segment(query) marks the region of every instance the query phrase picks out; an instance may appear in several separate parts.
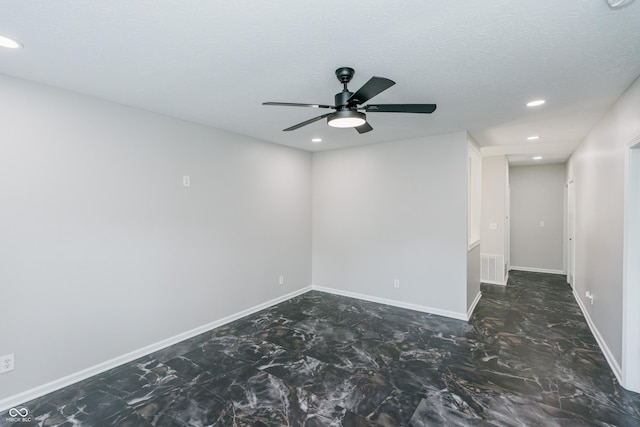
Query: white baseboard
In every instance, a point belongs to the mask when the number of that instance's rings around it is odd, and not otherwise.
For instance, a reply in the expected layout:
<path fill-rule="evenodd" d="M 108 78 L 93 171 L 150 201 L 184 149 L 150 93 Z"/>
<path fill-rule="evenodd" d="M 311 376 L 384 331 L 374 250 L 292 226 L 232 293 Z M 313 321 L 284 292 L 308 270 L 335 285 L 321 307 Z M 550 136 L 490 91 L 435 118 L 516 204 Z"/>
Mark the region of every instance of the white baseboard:
<path fill-rule="evenodd" d="M 586 320 L 588 325 L 607 361 L 617 380 L 621 384 L 623 384 L 622 379 L 622 371 L 620 366 L 613 355 L 599 331 L 592 320 L 583 302 L 580 298 L 575 289 L 573 289 L 573 294 Z"/>
<path fill-rule="evenodd" d="M 467 312 L 467 315 L 465 320 L 469 321 L 474 310 L 476 306 L 480 300 L 482 296 L 482 292 L 478 292 Z"/>
<path fill-rule="evenodd" d="M 555 274 L 559 274 L 564 275 L 565 273 L 563 270 L 553 269 L 536 268 L 532 267 L 510 266 L 510 270 L 514 270 L 530 272 L 546 273 Z"/>
<path fill-rule="evenodd" d="M 482 292 L 478 292 L 478 293 L 469 307 L 467 311 L 467 317 L 465 320 L 468 322 L 472 315 L 474 310 L 476 309 L 476 305 L 480 302 L 480 298 L 482 298 Z"/>
<path fill-rule="evenodd" d="M 147 346 L 87 368 L 72 374 L 20 393 L 0 400 L 0 412 L 10 409 L 29 401 L 111 369 L 180 342 L 231 322 L 312 290 L 312 286 L 308 286 L 249 308 L 234 314 Z"/>
<path fill-rule="evenodd" d="M 311 288 L 318 291 L 354 298 L 393 306 L 448 317 L 460 320 L 468 320 L 467 314 L 434 308 L 410 303 L 367 295 L 338 289 L 315 285 L 312 285 Z"/>
<path fill-rule="evenodd" d="M 481 282 L 483 283 L 499 285 L 504 286 L 506 286 L 506 282 L 502 282 L 489 280 L 482 280 Z"/>

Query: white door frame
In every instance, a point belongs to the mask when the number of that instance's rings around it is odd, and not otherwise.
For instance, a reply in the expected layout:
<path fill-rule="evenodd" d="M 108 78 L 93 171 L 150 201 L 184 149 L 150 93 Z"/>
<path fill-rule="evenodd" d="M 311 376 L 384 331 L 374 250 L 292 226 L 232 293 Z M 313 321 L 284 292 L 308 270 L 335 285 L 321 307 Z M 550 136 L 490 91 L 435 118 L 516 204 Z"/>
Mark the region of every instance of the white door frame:
<path fill-rule="evenodd" d="M 640 392 L 640 327 L 640 280 L 640 134 L 627 144 L 628 148 L 626 153 L 624 198 L 625 202 L 624 222 L 623 283 L 623 314 L 622 337 L 622 385 L 629 390 Z"/>
<path fill-rule="evenodd" d="M 505 224 L 504 222 L 505 230 L 504 250 L 505 260 L 505 274 L 504 281 L 505 285 L 507 285 L 510 268 L 510 242 L 511 230 L 510 226 L 511 206 L 511 190 L 510 183 L 509 166 L 508 161 L 505 166 L 505 178 L 506 182 L 505 193 Z"/>
<path fill-rule="evenodd" d="M 576 212 L 575 181 L 571 178 L 567 184 L 567 262 L 568 266 L 567 271 L 567 281 L 573 289 L 575 286 L 575 246 Z"/>

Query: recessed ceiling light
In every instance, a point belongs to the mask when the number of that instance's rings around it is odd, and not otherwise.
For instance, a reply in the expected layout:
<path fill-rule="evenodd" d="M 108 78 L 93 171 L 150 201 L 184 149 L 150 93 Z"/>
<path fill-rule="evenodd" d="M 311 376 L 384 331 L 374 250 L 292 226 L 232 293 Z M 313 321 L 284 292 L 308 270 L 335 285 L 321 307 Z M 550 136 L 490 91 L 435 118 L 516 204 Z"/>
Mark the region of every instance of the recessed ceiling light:
<path fill-rule="evenodd" d="M 533 157 L 533 160 L 541 160 L 542 158 L 542 156 L 537 156 Z"/>
<path fill-rule="evenodd" d="M 540 137 L 536 135 L 537 136 L 531 136 L 527 137 L 527 140 L 531 141 L 534 140 L 538 140 Z"/>
<path fill-rule="evenodd" d="M 533 107 L 543 105 L 546 101 L 542 99 L 537 100 L 531 101 L 526 104 L 529 107 Z"/>
<path fill-rule="evenodd" d="M 22 46 L 20 43 L 11 39 L 6 37 L 0 36 L 0 47 L 3 47 L 13 49 L 21 48 Z"/>
<path fill-rule="evenodd" d="M 320 138 L 313 138 L 311 141 L 315 143 L 323 142 L 322 141 L 322 139 Z"/>

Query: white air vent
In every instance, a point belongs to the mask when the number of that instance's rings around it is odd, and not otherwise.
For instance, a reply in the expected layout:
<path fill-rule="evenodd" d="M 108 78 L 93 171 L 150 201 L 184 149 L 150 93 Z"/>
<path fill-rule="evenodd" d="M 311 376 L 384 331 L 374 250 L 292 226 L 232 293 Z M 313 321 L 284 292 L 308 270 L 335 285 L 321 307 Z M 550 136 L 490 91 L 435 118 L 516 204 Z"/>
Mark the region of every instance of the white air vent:
<path fill-rule="evenodd" d="M 505 264 L 503 255 L 481 254 L 481 281 L 485 283 L 490 283 L 494 284 L 505 285 Z"/>

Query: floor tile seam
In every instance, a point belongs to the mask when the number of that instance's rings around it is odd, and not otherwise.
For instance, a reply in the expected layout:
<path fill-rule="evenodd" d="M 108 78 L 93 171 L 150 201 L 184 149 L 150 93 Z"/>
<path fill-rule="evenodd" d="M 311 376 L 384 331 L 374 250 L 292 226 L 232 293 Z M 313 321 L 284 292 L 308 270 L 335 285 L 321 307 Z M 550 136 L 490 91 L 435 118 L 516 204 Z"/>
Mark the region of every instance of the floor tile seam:
<path fill-rule="evenodd" d="M 625 421 L 630 420 L 634 421 L 634 424 L 628 424 L 631 425 L 640 425 L 640 417 L 635 417 L 637 416 L 631 414 L 627 411 L 620 408 L 598 402 L 611 410 L 616 414 L 624 417 Z M 570 414 L 576 419 L 584 419 L 586 416 L 565 408 L 561 407 L 560 409 L 565 413 Z M 605 422 L 603 417 L 595 417 L 596 420 L 605 424 L 615 426 L 618 424 L 608 424 L 607 420 Z M 593 419 L 595 415 L 590 415 L 590 418 Z M 562 400 L 560 403 L 562 404 Z"/>
<path fill-rule="evenodd" d="M 218 393 L 211 389 L 206 387 L 206 384 L 214 380 L 213 378 L 203 383 L 190 385 L 186 384 L 180 386 L 154 397 L 150 401 L 164 396 L 168 394 L 171 394 L 174 390 L 178 390 L 181 397 L 183 395 L 182 391 L 187 388 L 191 390 L 196 389 L 203 391 L 213 396 L 213 397 L 218 403 L 222 404 L 225 408 L 229 406 L 233 405 L 233 400 L 219 395 Z"/>
<path fill-rule="evenodd" d="M 180 425 L 185 426 L 185 425 L 192 426 L 194 424 L 190 424 L 175 416 L 166 412 L 170 409 L 170 406 L 165 406 L 151 418 L 151 421 L 144 416 L 143 414 L 136 410 L 136 413 L 142 418 L 150 425 L 156 425 L 157 420 L 161 417 L 167 417 L 173 420 Z M 218 399 L 221 404 L 228 406 L 227 402 L 223 400 Z M 208 390 L 205 390 L 212 394 L 214 394 Z M 165 395 L 156 396 L 158 398 Z"/>
<path fill-rule="evenodd" d="M 65 409 L 67 408 L 67 405 L 51 405 L 54 407 L 52 409 L 40 413 L 35 411 L 31 412 L 28 414 L 36 420 L 41 419 L 43 422 L 51 419 L 60 417 L 64 423 L 68 421 L 69 417 L 75 417 L 79 411 L 77 407 L 75 411 L 69 413 L 65 413 Z M 91 415 L 85 412 L 85 415 L 89 416 Z M 121 411 L 118 411 L 113 414 L 119 413 Z"/>
<path fill-rule="evenodd" d="M 180 382 L 174 387 L 170 390 L 185 388 L 183 387 L 192 387 L 199 386 L 207 382 L 216 377 L 216 374 L 212 373 L 209 371 L 201 368 L 202 372 L 197 375 L 193 378 L 189 379 L 190 378 L 180 377 L 181 382 Z M 209 374 L 209 378 L 201 381 L 196 381 L 204 375 L 202 374 Z M 227 372 L 226 370 L 223 374 Z"/>
<path fill-rule="evenodd" d="M 305 385 L 297 386 L 292 384 L 287 380 L 267 371 L 259 370 L 269 376 L 277 378 L 285 384 L 289 390 L 296 390 L 296 395 L 298 398 L 298 403 L 300 403 L 302 395 L 298 390 L 303 390 L 305 396 L 313 397 L 318 401 L 322 401 L 321 397 L 309 390 L 310 385 Z M 206 391 L 212 394 L 221 402 L 228 407 L 242 410 L 232 398 L 221 396 L 213 390 L 203 387 Z M 245 412 L 251 418 L 255 418 L 259 421 L 263 418 L 253 413 Z M 308 415 L 309 411 L 305 411 L 304 414 Z"/>
<path fill-rule="evenodd" d="M 167 389 L 153 396 L 148 399 L 139 398 L 135 403 L 131 403 L 127 400 L 124 401 L 131 407 L 137 412 L 138 412 L 137 408 L 145 405 L 149 402 L 162 397 L 186 386 L 186 384 L 180 384 L 173 387 L 167 387 Z M 149 396 L 148 394 L 144 397 Z M 130 394 L 133 395 L 134 393 Z"/>
<path fill-rule="evenodd" d="M 503 375 L 508 378 L 518 379 L 525 383 L 537 385 L 539 389 L 538 393 L 544 393 L 548 391 L 553 393 L 557 393 L 551 389 L 545 390 L 542 385 L 545 380 L 553 380 L 553 377 L 542 377 L 538 376 L 530 377 L 519 377 L 511 375 Z M 527 399 L 534 400 L 534 395 L 525 394 L 521 392 L 517 389 L 513 387 L 507 385 L 499 384 L 491 379 L 486 379 L 485 383 L 491 385 L 497 389 L 508 392 L 521 397 L 526 397 Z M 491 374 L 495 374 L 497 372 L 484 369 L 474 371 L 476 372 L 483 372 Z"/>
<path fill-rule="evenodd" d="M 84 394 L 77 399 L 72 402 L 73 406 L 79 409 L 78 402 L 83 399 L 89 399 L 102 393 L 111 396 L 114 400 L 110 402 L 109 407 L 113 407 L 116 402 L 122 403 L 122 409 L 114 413 L 115 414 L 120 412 L 128 408 L 135 411 L 135 409 L 127 400 L 128 396 L 134 393 L 130 393 L 126 395 L 121 395 L 122 391 L 120 390 L 111 388 L 108 383 L 106 386 L 107 388 L 103 389 L 99 389 L 87 394 Z M 68 404 L 60 405 L 54 405 L 61 415 L 66 416 L 63 411 L 68 407 Z"/>
<path fill-rule="evenodd" d="M 117 410 L 108 414 L 107 419 L 127 410 L 135 411 L 135 408 L 130 405 L 126 400 L 119 396 L 100 390 L 83 396 L 77 400 L 73 402 L 73 408 L 68 409 L 77 409 L 69 414 L 65 414 L 64 410 L 69 406 L 67 405 L 55 405 L 55 414 L 57 414 L 64 418 L 66 422 L 70 416 L 74 416 L 81 413 L 89 417 L 96 415 L 96 411 L 86 411 L 86 407 L 81 408 L 82 405 L 77 405 L 77 402 L 82 399 L 88 399 L 96 395 L 101 392 L 108 394 L 115 399 L 104 409 L 113 408 Z M 36 416 L 38 418 L 45 414 Z"/>
<path fill-rule="evenodd" d="M 372 426 L 383 426 L 379 423 L 374 421 L 369 417 L 375 416 L 374 415 L 379 412 L 381 414 L 385 412 L 381 411 L 378 411 L 381 406 L 385 403 L 389 401 L 390 395 L 384 399 L 367 415 L 359 414 L 354 411 L 350 411 L 360 416 L 370 422 Z M 413 415 L 418 408 L 423 398 L 422 397 L 411 413 L 411 415 L 406 422 L 410 421 Z M 406 425 L 405 423 L 401 425 Z"/>
<path fill-rule="evenodd" d="M 611 401 L 601 399 L 597 396 L 589 393 L 590 391 L 579 388 L 582 393 L 581 395 L 573 394 L 569 396 L 564 396 L 560 395 L 560 398 L 563 400 L 573 397 L 579 397 L 581 396 L 592 401 L 598 402 L 601 405 L 608 407 L 608 408 L 624 412 L 629 412 L 621 406 L 616 405 L 611 403 Z M 625 403 L 620 399 L 615 399 L 616 402 Z M 633 416 L 640 419 L 640 413 L 637 417 Z"/>
<path fill-rule="evenodd" d="M 192 359 L 186 358 L 185 359 L 197 366 L 204 373 L 208 374 L 213 377 L 219 376 L 235 370 L 241 368 L 243 365 L 248 366 L 252 366 L 252 364 L 242 359 L 233 356 L 225 355 L 225 359 L 226 358 L 230 359 L 235 362 L 240 362 L 241 366 L 237 366 L 234 364 L 231 366 L 236 366 L 232 369 L 227 369 L 219 372 L 214 372 L 210 369 L 206 368 Z M 209 380 L 204 381 L 208 382 Z"/>
<path fill-rule="evenodd" d="M 330 365 L 337 369 L 344 370 L 347 375 L 356 375 L 360 373 L 366 372 L 378 374 L 384 374 L 383 370 L 371 368 L 356 368 L 353 370 L 348 370 L 338 367 L 334 364 L 328 363 L 309 355 L 305 356 L 319 361 L 325 364 Z M 287 379 L 282 377 L 275 373 L 264 371 L 269 375 L 276 377 L 285 383 L 289 388 L 302 389 L 309 395 L 313 396 L 320 400 L 322 399 L 310 390 L 313 385 L 314 384 L 296 385 L 291 384 Z M 412 394 L 420 393 L 422 389 L 418 389 L 417 387 L 405 388 L 400 387 L 391 381 L 388 382 L 392 389 L 392 393 L 398 392 Z M 357 415 L 365 417 L 366 416 L 354 410 L 349 410 Z"/>
<path fill-rule="evenodd" d="M 145 421 L 145 424 L 141 426 L 138 423 L 136 427 L 144 427 L 148 426 L 150 427 L 154 424 L 151 423 L 141 414 L 134 408 L 129 406 L 130 412 L 131 410 L 130 415 L 137 415 Z M 107 418 L 108 419 L 113 418 L 120 414 L 125 412 L 125 410 L 123 410 Z"/>

